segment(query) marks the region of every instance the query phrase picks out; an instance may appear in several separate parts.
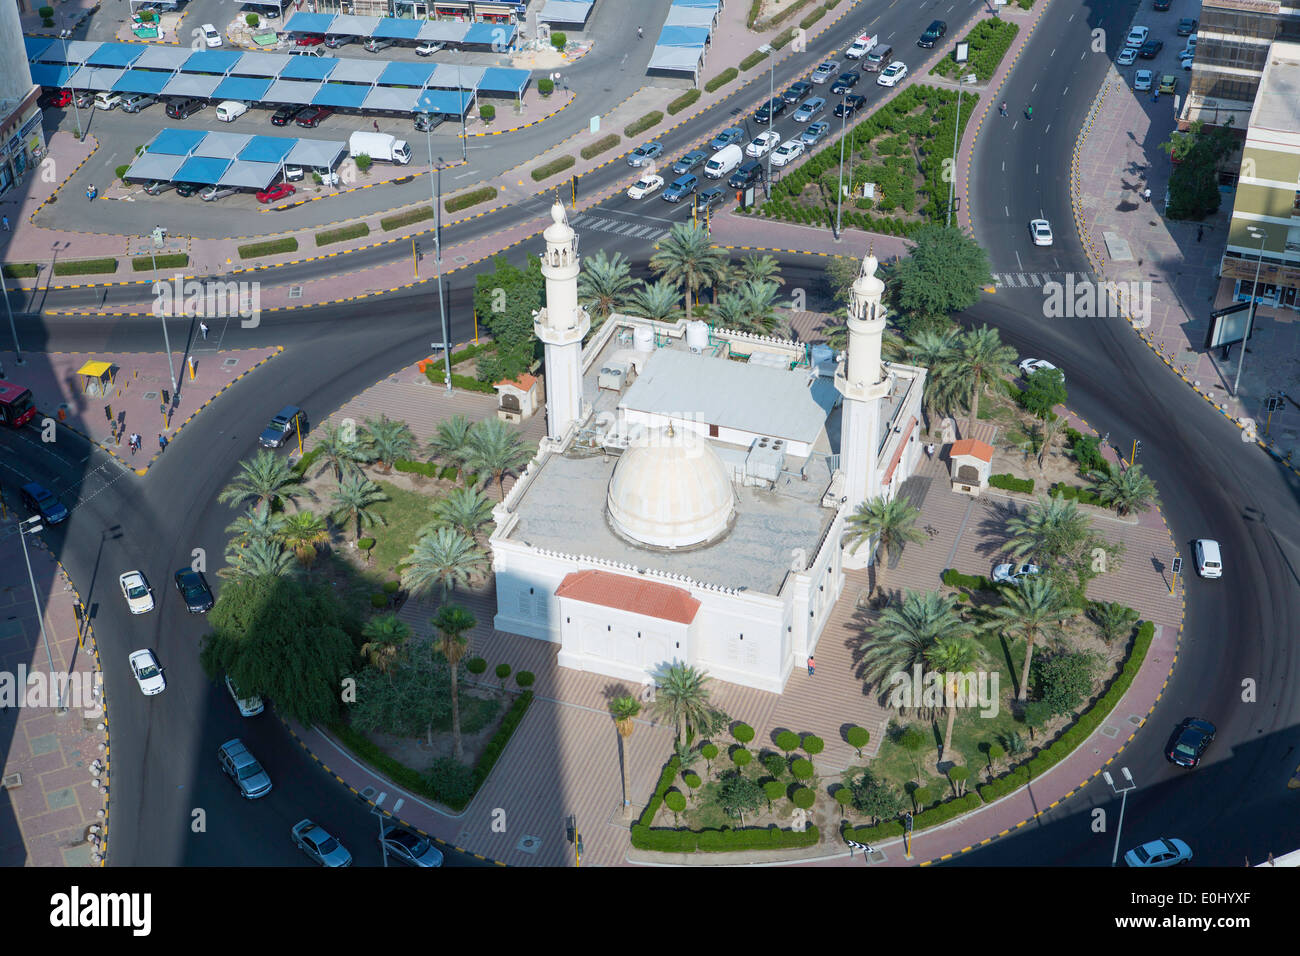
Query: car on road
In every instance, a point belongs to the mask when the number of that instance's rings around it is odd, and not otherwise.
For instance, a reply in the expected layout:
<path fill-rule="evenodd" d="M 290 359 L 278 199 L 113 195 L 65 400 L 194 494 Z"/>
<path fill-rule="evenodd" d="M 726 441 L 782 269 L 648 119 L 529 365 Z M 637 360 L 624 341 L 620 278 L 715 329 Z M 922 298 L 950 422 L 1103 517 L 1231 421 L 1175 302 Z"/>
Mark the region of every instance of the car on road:
<path fill-rule="evenodd" d="M 259 435 L 259 445 L 264 448 L 278 448 L 291 438 L 300 436 L 305 437 L 309 429 L 306 414 L 297 406 L 286 406 L 275 414 L 266 427 Z"/>
<path fill-rule="evenodd" d="M 1212 539 L 1197 539 L 1194 543 L 1194 556 L 1197 572 L 1202 578 L 1220 578 L 1222 574 L 1222 561 L 1220 547 L 1217 541 Z"/>
<path fill-rule="evenodd" d="M 242 717 L 256 716 L 262 713 L 265 705 L 259 696 L 243 696 L 232 680 L 228 674 L 225 678 L 225 684 Z"/>
<path fill-rule="evenodd" d="M 1147 41 L 1150 32 L 1148 27 L 1143 26 L 1136 26 L 1131 29 L 1127 35 L 1125 41 L 1125 46 L 1130 47 L 1138 48 Z"/>
<path fill-rule="evenodd" d="M 812 74 L 810 79 L 813 84 L 822 84 L 828 81 L 840 71 L 841 62 L 837 60 L 828 60 L 820 64 Z"/>
<path fill-rule="evenodd" d="M 664 186 L 664 177 L 657 175 L 645 175 L 638 179 L 627 191 L 628 198 L 635 199 L 643 199 Z"/>
<path fill-rule="evenodd" d="M 663 145 L 657 141 L 641 145 L 632 151 L 628 159 L 628 165 L 632 167 L 640 167 L 659 157 L 663 152 Z"/>
<path fill-rule="evenodd" d="M 678 175 L 682 175 L 690 172 L 702 164 L 709 157 L 709 153 L 700 149 L 690 151 L 675 162 L 672 167 L 672 171 Z"/>
<path fill-rule="evenodd" d="M 804 144 L 798 140 L 787 140 L 773 151 L 770 162 L 774 166 L 783 167 L 804 154 L 805 150 Z"/>
<path fill-rule="evenodd" d="M 239 738 L 234 738 L 222 744 L 218 751 L 218 759 L 222 770 L 238 788 L 242 796 L 248 799 L 257 799 L 271 792 L 272 784 L 268 774 L 248 750 Z"/>
<path fill-rule="evenodd" d="M 830 123 L 825 120 L 810 124 L 800 135 L 800 141 L 807 147 L 814 146 L 826 136 L 830 128 Z"/>
<path fill-rule="evenodd" d="M 784 113 L 787 105 L 781 97 L 773 97 L 757 109 L 753 116 L 755 123 L 762 125 L 769 124 L 774 117 L 778 117 Z"/>
<path fill-rule="evenodd" d="M 147 648 L 132 652 L 129 656 L 129 662 L 134 676 L 144 696 L 153 696 L 159 694 L 165 689 L 166 683 L 160 666 L 153 652 Z"/>
<path fill-rule="evenodd" d="M 315 862 L 326 867 L 343 867 L 352 865 L 352 856 L 336 838 L 331 835 L 323 828 L 308 818 L 304 818 L 292 827 L 292 837 L 296 846 Z"/>
<path fill-rule="evenodd" d="M 788 105 L 792 105 L 796 103 L 808 94 L 812 89 L 812 84 L 807 81 L 801 80 L 795 82 L 782 93 L 781 97 Z"/>
<path fill-rule="evenodd" d="M 761 158 L 777 146 L 782 141 L 779 133 L 773 130 L 769 130 L 762 133 L 747 145 L 745 151 L 746 155 L 753 158 Z"/>
<path fill-rule="evenodd" d="M 1035 246 L 1051 246 L 1053 243 L 1053 235 L 1049 221 L 1042 219 L 1035 219 L 1030 221 L 1029 226 L 1030 235 Z"/>
<path fill-rule="evenodd" d="M 877 85 L 885 87 L 893 87 L 900 82 L 907 76 L 908 70 L 905 64 L 901 61 L 893 61 L 883 70 L 877 80 Z"/>
<path fill-rule="evenodd" d="M 279 127 L 287 126 L 301 112 L 303 112 L 303 108 L 296 106 L 285 106 L 277 109 L 271 116 L 270 121 L 272 125 Z"/>
<path fill-rule="evenodd" d="M 918 39 L 917 46 L 924 48 L 933 48 L 939 39 L 946 35 L 947 27 L 946 22 L 941 20 L 934 20 Z"/>
<path fill-rule="evenodd" d="M 865 33 L 858 36 L 849 46 L 845 51 L 845 57 L 852 59 L 860 59 L 868 54 L 877 44 L 877 37 L 869 33 Z"/>
<path fill-rule="evenodd" d="M 1027 563 L 1018 565 L 1004 563 L 996 566 L 993 570 L 992 579 L 993 583 L 1015 583 L 1026 577 L 1040 574 L 1041 569 L 1036 565 Z"/>
<path fill-rule="evenodd" d="M 416 54 L 420 56 L 428 56 L 440 51 L 445 48 L 445 43 L 437 41 L 426 41 L 419 44 L 415 49 Z"/>
<path fill-rule="evenodd" d="M 699 177 L 686 172 L 685 176 L 680 176 L 673 180 L 663 192 L 664 202 L 673 203 L 679 203 L 699 188 Z"/>
<path fill-rule="evenodd" d="M 1192 857 L 1192 851 L 1184 841 L 1174 838 L 1163 838 L 1146 843 L 1127 852 L 1124 857 L 1125 863 L 1131 867 L 1162 867 L 1171 866 L 1189 861 Z"/>
<path fill-rule="evenodd" d="M 1172 94 L 1176 92 L 1178 84 L 1178 77 L 1174 74 L 1162 74 L 1159 80 L 1158 87 L 1159 93 Z"/>
<path fill-rule="evenodd" d="M 324 120 L 334 113 L 334 109 L 326 106 L 308 106 L 301 109 L 295 116 L 295 125 L 304 128 L 315 128 Z"/>
<path fill-rule="evenodd" d="M 715 153 L 732 144 L 741 142 L 746 137 L 746 132 L 742 127 L 734 126 L 725 129 L 720 133 L 710 142 L 709 149 L 711 153 Z"/>
<path fill-rule="evenodd" d="M 321 34 L 303 34 L 296 39 L 295 45 L 299 47 L 311 47 L 320 45 L 325 42 L 325 37 Z"/>
<path fill-rule="evenodd" d="M 1033 358 L 1026 358 L 1019 363 L 1018 367 L 1020 371 L 1025 378 L 1029 377 L 1035 372 L 1041 369 L 1059 370 L 1055 365 L 1045 360 Z"/>
<path fill-rule="evenodd" d="M 221 47 L 223 43 L 222 35 L 212 23 L 205 23 L 200 28 L 201 33 L 205 43 L 208 48 L 214 48 Z"/>
<path fill-rule="evenodd" d="M 727 191 L 723 186 L 713 186 L 696 194 L 696 211 L 702 213 L 725 202 Z"/>
<path fill-rule="evenodd" d="M 1139 49 L 1139 57 L 1146 59 L 1153 59 L 1159 54 L 1163 47 L 1163 41 L 1156 39 L 1151 39 L 1144 43 Z"/>
<path fill-rule="evenodd" d="M 1197 767 L 1216 734 L 1216 728 L 1210 721 L 1199 718 L 1186 718 L 1179 724 L 1170 740 L 1166 755 L 1170 761 L 1180 766 L 1192 768 Z"/>
<path fill-rule="evenodd" d="M 257 192 L 256 197 L 259 203 L 265 204 L 274 203 L 295 193 L 297 188 L 287 182 L 282 182 L 265 189 Z"/>
<path fill-rule="evenodd" d="M 1194 54 L 1184 50 L 1180 57 L 1180 61 L 1181 67 L 1185 70 L 1192 70 L 1194 65 Z"/>
<path fill-rule="evenodd" d="M 1127 66 L 1133 64 L 1137 58 L 1138 48 L 1134 47 L 1124 47 L 1119 53 L 1116 58 L 1116 64 L 1120 66 Z"/>
<path fill-rule="evenodd" d="M 174 576 L 174 583 L 184 600 L 189 613 L 205 613 L 212 608 L 214 601 L 211 591 L 202 573 L 194 570 L 188 566 L 177 571 Z"/>
<path fill-rule="evenodd" d="M 191 97 L 170 100 L 166 107 L 166 114 L 172 119 L 184 119 L 205 108 L 207 104 L 205 100 Z"/>
<path fill-rule="evenodd" d="M 154 609 L 154 599 L 150 588 L 142 572 L 138 570 L 130 570 L 121 574 L 119 578 L 119 584 L 124 597 L 132 614 L 144 614 Z"/>
<path fill-rule="evenodd" d="M 110 111 L 120 105 L 125 95 L 123 92 L 103 91 L 96 94 L 94 101 L 94 108 Z"/>
<path fill-rule="evenodd" d="M 1198 23 L 1197 19 L 1188 17 L 1184 17 L 1179 19 L 1176 30 L 1177 36 L 1189 36 L 1197 31 Z"/>
<path fill-rule="evenodd" d="M 866 103 L 866 97 L 858 94 L 849 94 L 837 105 L 833 113 L 834 117 L 853 117 Z"/>
<path fill-rule="evenodd" d="M 40 517 L 44 523 L 53 525 L 61 523 L 67 519 L 69 515 L 68 509 L 52 492 L 39 483 L 31 482 L 21 487 L 21 497 L 24 504 L 31 513 Z"/>
<path fill-rule="evenodd" d="M 846 93 L 860 82 L 861 74 L 857 71 L 849 71 L 839 75 L 832 85 L 830 91 L 832 95 L 841 95 Z"/>
<path fill-rule="evenodd" d="M 129 113 L 137 113 L 146 108 L 158 102 L 157 97 L 151 94 L 143 93 L 133 93 L 128 95 L 121 101 L 121 106 L 124 112 Z"/>
<path fill-rule="evenodd" d="M 1152 70 L 1140 69 L 1135 72 L 1134 77 L 1133 87 L 1135 91 L 1149 91 L 1152 87 L 1154 76 Z"/>
<path fill-rule="evenodd" d="M 42 108 L 66 108 L 72 104 L 73 96 L 70 89 L 49 88 L 44 91 L 38 101 L 38 105 Z"/>
<path fill-rule="evenodd" d="M 1172 0 L 1153 0 L 1153 9 L 1160 11 L 1168 11 L 1171 6 Z"/>
<path fill-rule="evenodd" d="M 792 118 L 795 122 L 802 123 L 808 122 L 823 112 L 827 101 L 822 97 L 812 97 L 803 103 L 795 112 Z"/>
<path fill-rule="evenodd" d="M 427 840 L 407 828 L 398 826 L 389 826 L 383 832 L 381 844 L 383 851 L 391 857 L 407 865 L 425 868 L 440 867 L 443 863 L 443 854 Z"/>

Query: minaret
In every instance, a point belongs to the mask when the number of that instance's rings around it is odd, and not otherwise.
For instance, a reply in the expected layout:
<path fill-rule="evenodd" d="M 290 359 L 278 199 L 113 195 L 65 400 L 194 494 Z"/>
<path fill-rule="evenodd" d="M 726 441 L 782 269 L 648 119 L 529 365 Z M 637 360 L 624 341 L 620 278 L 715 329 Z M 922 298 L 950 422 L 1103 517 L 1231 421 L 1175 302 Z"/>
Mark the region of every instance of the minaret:
<path fill-rule="evenodd" d="M 547 431 L 549 439 L 561 441 L 572 425 L 582 417 L 581 358 L 582 342 L 591 325 L 587 311 L 578 304 L 577 278 L 580 272 L 575 232 L 568 224 L 563 205 L 557 200 L 550 211 L 553 221 L 543 234 L 546 245 L 541 267 L 545 282 L 545 307 L 534 314 L 535 333 L 545 346 L 545 374 Z"/>
<path fill-rule="evenodd" d="M 869 252 L 851 289 L 848 306 L 848 325 L 849 339 L 846 360 L 841 362 L 836 372 L 835 385 L 843 397 L 840 445 L 840 466 L 844 476 L 844 492 L 850 512 L 860 504 L 880 494 L 880 474 L 877 458 L 881 441 L 881 401 L 889 392 L 889 381 L 882 368 L 881 353 L 883 335 L 886 325 L 886 313 L 882 303 L 884 284 L 875 274 L 878 260 Z"/>

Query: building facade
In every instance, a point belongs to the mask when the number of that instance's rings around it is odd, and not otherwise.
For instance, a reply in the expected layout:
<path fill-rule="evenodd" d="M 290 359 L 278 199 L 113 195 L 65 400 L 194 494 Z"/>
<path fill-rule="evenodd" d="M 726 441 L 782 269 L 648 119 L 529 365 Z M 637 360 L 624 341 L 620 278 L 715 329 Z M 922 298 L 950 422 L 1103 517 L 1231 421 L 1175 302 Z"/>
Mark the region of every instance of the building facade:
<path fill-rule="evenodd" d="M 0 50 L 6 51 L 0 58 L 0 196 L 5 195 L 19 183 L 44 148 L 44 137 L 39 99 L 40 89 L 33 84 L 26 56 L 19 54 L 24 44 L 17 4 L 0 2 Z"/>
<path fill-rule="evenodd" d="M 1195 55 L 1188 94 L 1180 120 L 1184 127 L 1198 120 L 1213 126 L 1224 126 L 1230 119 L 1237 130 L 1243 129 L 1249 116 L 1265 67 L 1271 45 L 1276 41 L 1300 42 L 1300 5 L 1290 0 L 1201 0 Z"/>

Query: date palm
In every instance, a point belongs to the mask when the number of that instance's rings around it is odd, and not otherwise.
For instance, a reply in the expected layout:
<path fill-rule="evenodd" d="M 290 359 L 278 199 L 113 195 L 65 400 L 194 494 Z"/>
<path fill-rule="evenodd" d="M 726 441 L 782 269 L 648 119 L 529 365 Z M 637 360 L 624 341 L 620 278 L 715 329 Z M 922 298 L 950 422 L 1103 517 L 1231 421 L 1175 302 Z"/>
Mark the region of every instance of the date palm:
<path fill-rule="evenodd" d="M 1141 465 L 1132 465 L 1123 471 L 1116 468 L 1109 471 L 1093 471 L 1092 476 L 1095 483 L 1094 489 L 1100 501 L 1108 507 L 1113 507 L 1119 516 L 1126 516 L 1132 512 L 1148 510 L 1158 499 L 1156 487 L 1151 479 L 1145 475 Z"/>
<path fill-rule="evenodd" d="M 341 482 L 345 473 L 354 474 L 359 473 L 359 465 L 369 459 L 369 454 L 362 436 L 357 434 L 354 424 L 328 424 L 323 427 L 318 440 L 313 448 L 319 464 L 318 473 L 326 468 L 333 468 L 335 480 Z"/>
<path fill-rule="evenodd" d="M 390 419 L 384 414 L 378 419 L 367 419 L 363 428 L 363 441 L 373 459 L 379 462 L 382 471 L 389 474 L 396 459 L 409 457 L 417 447 L 417 441 L 409 426 L 403 421 Z"/>
<path fill-rule="evenodd" d="M 628 797 L 627 774 L 627 752 L 630 739 L 635 728 L 634 720 L 641 711 L 641 704 L 633 696 L 619 696 L 610 701 L 609 709 L 615 723 L 620 739 L 620 751 L 619 755 L 625 819 L 631 817 L 631 803 Z"/>
<path fill-rule="evenodd" d="M 941 637 L 925 654 L 925 660 L 931 669 L 943 674 L 945 689 L 945 701 L 948 711 L 941 759 L 946 759 L 951 751 L 953 730 L 957 711 L 957 694 L 962 675 L 973 670 L 975 664 L 986 659 L 988 655 L 984 647 L 972 638 L 964 636 Z"/>
<path fill-rule="evenodd" d="M 922 593 L 907 591 L 902 602 L 885 608 L 877 620 L 867 625 L 859 667 L 859 677 L 878 686 L 882 700 L 886 698 L 890 689 L 889 678 L 898 673 L 907 674 L 917 664 L 924 666 L 927 654 L 940 639 L 970 635 L 972 627 L 956 612 L 956 596 L 945 596 L 936 591 Z"/>
<path fill-rule="evenodd" d="M 271 506 L 284 501 L 292 501 L 308 493 L 298 476 L 282 457 L 267 449 L 262 449 L 253 458 L 240 461 L 238 473 L 218 496 L 218 501 L 237 507 L 252 500 L 260 510 L 270 510 Z"/>
<path fill-rule="evenodd" d="M 454 755 L 457 760 L 463 760 L 463 750 L 461 738 L 458 690 L 458 665 L 468 651 L 468 641 L 463 635 L 478 623 L 472 613 L 462 606 L 454 604 L 444 604 L 438 611 L 432 622 L 440 637 L 438 648 L 446 659 L 450 669 L 450 683 Z"/>
<path fill-rule="evenodd" d="M 482 527 L 492 521 L 493 501 L 478 488 L 459 487 L 454 489 L 444 497 L 433 502 L 432 509 L 436 523 L 456 528 L 473 539 Z"/>
<path fill-rule="evenodd" d="M 466 456 L 466 465 L 479 474 L 486 473 L 498 481 L 501 493 L 504 498 L 504 478 L 506 474 L 517 473 L 523 469 L 533 457 L 536 449 L 532 444 L 523 442 L 518 431 L 496 417 L 477 422 L 470 432 Z"/>
<path fill-rule="evenodd" d="M 903 345 L 903 356 L 908 363 L 927 369 L 923 393 L 923 401 L 928 408 L 947 410 L 962 402 L 968 385 L 953 370 L 958 351 L 958 343 L 961 333 L 958 328 L 952 327 L 942 332 L 928 329 L 920 330 Z"/>
<path fill-rule="evenodd" d="M 770 255 L 765 254 L 759 255 L 751 254 L 741 257 L 732 267 L 732 273 L 737 281 L 746 281 L 772 282 L 779 286 L 785 286 L 785 280 L 780 274 L 780 265 L 778 260 Z"/>
<path fill-rule="evenodd" d="M 706 685 L 710 679 L 705 671 L 675 660 L 656 675 L 657 688 L 654 707 L 657 714 L 667 718 L 673 723 L 677 741 L 685 741 L 688 727 L 707 719 L 711 709 L 709 695 Z"/>
<path fill-rule="evenodd" d="M 1034 558 L 1040 562 L 1054 566 L 1073 556 L 1080 546 L 1091 535 L 1089 518 L 1080 512 L 1074 502 L 1055 496 L 1051 498 L 1041 498 L 1022 513 L 1006 521 L 1006 528 L 1010 536 L 1008 551 L 1017 559 Z"/>
<path fill-rule="evenodd" d="M 668 235 L 658 243 L 649 263 L 652 270 L 684 290 L 684 308 L 688 318 L 692 313 L 692 298 L 701 289 L 711 287 L 723 275 L 728 253 L 713 244 L 706 229 L 702 225 L 696 226 L 680 223 L 673 226 Z"/>
<path fill-rule="evenodd" d="M 304 567 L 310 569 L 317 555 L 318 546 L 329 540 L 330 535 L 324 520 L 315 512 L 308 510 L 301 510 L 287 517 L 279 532 L 279 537 L 286 547 L 290 549 Z"/>
<path fill-rule="evenodd" d="M 1091 602 L 1088 611 L 1088 616 L 1098 627 L 1105 642 L 1110 643 L 1121 637 L 1127 637 L 1132 631 L 1140 616 L 1137 611 L 1117 602 Z"/>
<path fill-rule="evenodd" d="M 884 550 L 887 562 L 900 558 L 906 543 L 924 540 L 925 534 L 914 527 L 920 512 L 901 498 L 886 499 L 881 495 L 859 505 L 855 511 L 846 518 L 845 533 L 850 543 L 850 553 L 854 555 L 861 546 L 874 540 L 876 549 Z"/>
<path fill-rule="evenodd" d="M 293 571 L 294 557 L 274 538 L 249 540 L 246 546 L 231 545 L 224 558 L 228 564 L 217 573 L 221 576 L 229 579 L 277 577 L 287 576 Z"/>
<path fill-rule="evenodd" d="M 640 287 L 631 293 L 627 299 L 624 307 L 627 314 L 655 321 L 666 322 L 674 321 L 679 316 L 678 301 L 679 290 L 676 285 L 663 278 L 652 284 L 643 280 Z"/>
<path fill-rule="evenodd" d="M 235 535 L 241 545 L 253 540 L 263 540 L 279 537 L 287 519 L 281 516 L 255 506 L 249 508 L 246 512 L 225 528 L 227 532 Z"/>
<path fill-rule="evenodd" d="M 635 280 L 630 276 L 630 262 L 620 253 L 616 252 L 609 258 L 603 250 L 598 250 L 596 255 L 584 258 L 578 280 L 578 299 L 588 310 L 592 318 L 592 329 L 596 328 L 612 313 L 621 306 L 635 284 Z"/>
<path fill-rule="evenodd" d="M 346 521 L 355 522 L 356 536 L 359 540 L 363 527 L 381 526 L 386 523 L 382 515 L 375 511 L 373 506 L 390 498 L 376 483 L 359 474 L 346 474 L 332 493 L 332 518 L 341 525 Z"/>
<path fill-rule="evenodd" d="M 1064 635 L 1063 626 L 1065 621 L 1078 614 L 1078 609 L 1065 607 L 1062 596 L 1049 576 L 1043 575 L 1022 577 L 1018 582 L 1002 588 L 1004 604 L 987 609 L 989 619 L 982 625 L 985 630 L 1000 633 L 1009 639 L 1022 638 L 1026 640 L 1026 651 L 1020 679 L 1018 700 L 1026 700 L 1031 661 L 1035 645 L 1038 641 L 1058 639 Z"/>
<path fill-rule="evenodd" d="M 457 415 L 439 423 L 433 436 L 429 441 L 427 453 L 432 460 L 440 461 L 447 465 L 462 468 L 471 430 L 473 425 L 465 415 Z"/>
<path fill-rule="evenodd" d="M 978 414 L 979 397 L 984 389 L 1001 379 L 1008 378 L 1015 374 L 1016 350 L 1002 343 L 997 329 L 983 326 L 979 329 L 962 333 L 958 340 L 957 352 L 951 364 L 952 372 L 957 378 L 965 383 L 969 408 L 968 433 L 973 430 Z"/>
<path fill-rule="evenodd" d="M 401 586 L 413 595 L 427 595 L 436 591 L 443 602 L 457 585 L 467 584 L 473 574 L 487 568 L 487 555 L 463 532 L 447 527 L 442 527 L 431 530 L 420 536 L 410 549 L 411 553 L 401 561 Z"/>
<path fill-rule="evenodd" d="M 775 282 L 760 280 L 745 280 L 737 285 L 736 290 L 744 303 L 747 316 L 745 330 L 763 334 L 772 332 L 778 324 L 775 311 L 778 287 Z"/>
<path fill-rule="evenodd" d="M 390 612 L 373 617 L 364 623 L 361 629 L 361 634 L 366 640 L 359 651 L 371 666 L 383 673 L 387 673 L 400 656 L 403 647 L 411 635 L 411 628 L 398 618 L 395 613 Z"/>

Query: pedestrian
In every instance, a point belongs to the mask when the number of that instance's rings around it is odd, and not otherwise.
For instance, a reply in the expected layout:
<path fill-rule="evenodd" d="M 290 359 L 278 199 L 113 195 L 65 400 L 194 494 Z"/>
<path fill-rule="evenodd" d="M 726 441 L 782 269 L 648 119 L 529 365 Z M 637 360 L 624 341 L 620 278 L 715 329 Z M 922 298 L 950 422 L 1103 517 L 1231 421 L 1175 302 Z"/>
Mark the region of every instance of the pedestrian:
<path fill-rule="evenodd" d="M 639 39 L 643 37 L 643 30 L 641 26 L 637 26 L 637 34 Z"/>
<path fill-rule="evenodd" d="M 1203 225 L 1198 224 L 1197 237 L 1196 241 L 1198 242 L 1202 241 L 1204 228 Z"/>
<path fill-rule="evenodd" d="M 1145 202 L 1150 202 L 1151 196 L 1151 189 L 1148 187 L 1144 189 L 1142 195 Z"/>
<path fill-rule="evenodd" d="M 1003 101 L 1000 106 L 1000 114 L 1004 117 L 1008 115 L 1008 106 L 1007 102 Z"/>
<path fill-rule="evenodd" d="M 807 661 L 808 676 L 814 676 L 815 670 L 815 659 L 811 654 Z"/>
<path fill-rule="evenodd" d="M 201 321 L 199 325 L 199 330 L 200 330 L 202 339 L 206 341 L 208 337 L 208 333 L 209 329 L 205 322 Z"/>
<path fill-rule="evenodd" d="M 375 133 L 379 132 L 379 126 L 377 122 L 377 120 L 373 121 L 373 126 Z"/>
<path fill-rule="evenodd" d="M 165 451 L 168 441 L 165 435 L 159 432 L 158 440 L 160 452 Z"/>
<path fill-rule="evenodd" d="M 0 223 L 2 223 L 3 231 L 10 232 L 10 226 L 8 216 L 4 216 L 0 218 Z"/>

